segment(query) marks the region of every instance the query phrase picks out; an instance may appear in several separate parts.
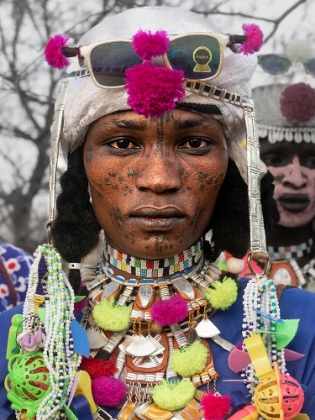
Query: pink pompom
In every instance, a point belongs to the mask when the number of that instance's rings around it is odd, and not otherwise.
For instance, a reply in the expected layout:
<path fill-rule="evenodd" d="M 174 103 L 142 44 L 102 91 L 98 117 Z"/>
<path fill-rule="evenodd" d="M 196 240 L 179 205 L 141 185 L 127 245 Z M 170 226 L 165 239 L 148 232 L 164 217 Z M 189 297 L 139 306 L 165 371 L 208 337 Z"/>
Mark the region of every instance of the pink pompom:
<path fill-rule="evenodd" d="M 229 412 L 231 408 L 231 401 L 229 396 L 214 395 L 214 394 L 210 392 L 206 392 L 202 397 L 200 404 L 201 404 L 201 410 L 203 411 L 205 420 L 222 420 L 226 417 Z"/>
<path fill-rule="evenodd" d="M 70 61 L 65 56 L 62 51 L 62 47 L 66 46 L 69 38 L 66 36 L 60 35 L 56 35 L 50 38 L 46 45 L 44 52 L 47 63 L 53 68 L 63 69 L 69 65 Z"/>
<path fill-rule="evenodd" d="M 186 300 L 179 295 L 174 295 L 168 300 L 163 301 L 161 300 L 156 302 L 152 305 L 151 312 L 151 316 L 154 321 L 164 326 L 167 325 L 180 322 L 184 320 L 188 315 L 188 309 Z"/>
<path fill-rule="evenodd" d="M 94 400 L 96 404 L 111 407 L 115 407 L 121 404 L 124 400 L 126 396 L 127 391 L 127 387 L 121 380 L 111 377 L 102 376 L 92 380 L 92 391 Z"/>
<path fill-rule="evenodd" d="M 160 117 L 163 113 L 172 111 L 175 107 L 177 103 L 181 103 L 185 96 L 183 72 L 179 70 L 172 70 L 166 67 L 155 67 L 152 62 L 148 61 L 141 64 L 135 65 L 126 71 L 126 87 L 128 95 L 127 104 L 137 113 L 146 117 Z"/>
<path fill-rule="evenodd" d="M 280 96 L 280 109 L 283 117 L 290 123 L 307 123 L 311 121 L 315 116 L 315 89 L 308 84 L 303 83 L 299 83 L 286 87 Z"/>
<path fill-rule="evenodd" d="M 141 30 L 139 30 L 133 37 L 132 41 L 132 45 L 134 50 L 139 57 L 145 60 L 149 60 L 153 57 L 162 55 L 166 53 L 169 45 L 170 41 L 165 31 L 158 31 L 152 34 L 151 31 L 146 32 Z"/>
<path fill-rule="evenodd" d="M 252 54 L 259 51 L 263 43 L 263 34 L 261 30 L 258 25 L 252 24 L 244 24 L 242 27 L 245 35 L 247 36 L 247 41 L 242 44 L 238 47 L 239 51 L 246 55 L 251 54 Z"/>

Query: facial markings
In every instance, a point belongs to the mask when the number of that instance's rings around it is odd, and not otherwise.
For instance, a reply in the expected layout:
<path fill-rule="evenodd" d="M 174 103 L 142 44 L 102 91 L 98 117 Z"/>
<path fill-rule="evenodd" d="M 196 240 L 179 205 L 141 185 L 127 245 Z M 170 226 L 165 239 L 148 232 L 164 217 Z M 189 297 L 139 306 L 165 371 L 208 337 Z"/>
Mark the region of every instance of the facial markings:
<path fill-rule="evenodd" d="M 117 206 L 113 206 L 111 209 L 110 214 L 113 219 L 114 223 L 115 223 L 116 227 L 121 227 L 122 221 L 122 214 L 121 209 Z"/>

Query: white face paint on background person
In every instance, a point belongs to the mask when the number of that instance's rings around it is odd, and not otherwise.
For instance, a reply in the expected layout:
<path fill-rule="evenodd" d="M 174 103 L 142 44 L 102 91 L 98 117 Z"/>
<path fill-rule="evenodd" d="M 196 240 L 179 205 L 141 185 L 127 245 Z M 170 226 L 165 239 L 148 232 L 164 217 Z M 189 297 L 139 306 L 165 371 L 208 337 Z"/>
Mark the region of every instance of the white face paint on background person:
<path fill-rule="evenodd" d="M 303 226 L 310 222 L 315 216 L 315 148 L 314 144 L 302 143 L 279 142 L 271 144 L 265 139 L 260 141 L 261 158 L 267 166 L 275 179 L 274 183 L 275 187 L 274 197 L 276 200 L 280 216 L 280 220 L 279 225 L 286 227 L 296 227 Z"/>

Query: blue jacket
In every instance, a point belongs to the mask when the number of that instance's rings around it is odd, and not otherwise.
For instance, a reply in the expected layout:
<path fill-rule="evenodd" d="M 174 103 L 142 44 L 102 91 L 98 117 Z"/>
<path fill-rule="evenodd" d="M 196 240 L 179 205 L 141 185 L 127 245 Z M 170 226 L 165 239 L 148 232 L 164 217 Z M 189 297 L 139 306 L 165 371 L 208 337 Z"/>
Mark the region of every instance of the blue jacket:
<path fill-rule="evenodd" d="M 305 400 L 302 413 L 307 414 L 311 420 L 315 420 L 315 300 L 315 293 L 313 293 L 298 289 L 289 289 L 284 291 L 280 299 L 281 315 L 282 319 L 300 319 L 298 331 L 294 340 L 286 347 L 306 355 L 302 359 L 287 363 L 288 372 L 300 383 L 307 387 L 305 394 Z M 242 341 L 243 291 L 246 285 L 246 279 L 240 279 L 240 292 L 237 300 L 227 311 L 218 311 L 210 318 L 220 331 L 220 335 L 231 343 L 236 344 Z M 246 388 L 242 382 L 237 382 L 225 381 L 233 379 L 240 380 L 240 375 L 233 373 L 228 366 L 228 357 L 229 353 L 210 340 L 210 346 L 213 354 L 215 369 L 220 375 L 217 382 L 217 389 L 223 395 L 229 394 L 233 391 L 240 390 L 245 396 L 247 393 Z M 5 358 L 6 347 L 3 343 L 6 341 L 11 319 L 14 313 L 21 312 L 22 308 L 20 306 L 0 315 L 1 335 L 0 358 L 0 407 L 8 403 L 6 397 L 6 392 L 3 386 L 3 382 L 7 372 L 7 362 Z M 114 417 L 117 413 L 117 410 L 108 410 Z"/>

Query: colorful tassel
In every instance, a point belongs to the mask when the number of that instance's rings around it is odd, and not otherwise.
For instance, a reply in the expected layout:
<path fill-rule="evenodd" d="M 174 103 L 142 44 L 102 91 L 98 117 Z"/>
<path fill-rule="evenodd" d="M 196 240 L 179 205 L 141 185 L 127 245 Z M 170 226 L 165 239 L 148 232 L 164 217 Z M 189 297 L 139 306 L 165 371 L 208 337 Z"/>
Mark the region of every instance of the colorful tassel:
<path fill-rule="evenodd" d="M 263 43 L 263 34 L 261 30 L 258 25 L 252 24 L 244 24 L 242 27 L 245 35 L 247 36 L 247 41 L 240 45 L 238 49 L 239 49 L 239 51 L 246 55 L 252 54 L 259 51 Z"/>
<path fill-rule="evenodd" d="M 188 346 L 186 346 L 180 349 L 174 350 L 170 359 L 170 365 L 174 371 L 183 377 L 189 377 L 197 373 L 202 372 L 206 365 L 207 359 L 209 354 L 207 349 L 200 341 L 196 341 Z"/>
<path fill-rule="evenodd" d="M 127 104 L 138 114 L 143 115 L 147 118 L 151 117 L 155 117 L 159 118 L 163 113 L 172 111 L 175 107 L 177 103 L 181 103 L 185 96 L 185 90 L 183 86 L 184 80 L 185 82 L 183 71 L 179 70 L 173 70 L 166 67 L 156 66 L 150 61 L 145 62 L 134 66 L 126 71 L 126 87 L 128 95 Z"/>
<path fill-rule="evenodd" d="M 154 402 L 160 407 L 164 409 L 172 411 L 181 409 L 185 407 L 192 399 L 194 395 L 195 391 L 195 387 L 191 381 L 170 382 L 163 380 L 161 384 L 155 386 L 151 392 L 152 397 Z"/>
<path fill-rule="evenodd" d="M 315 89 L 308 84 L 304 83 L 298 83 L 286 87 L 280 96 L 280 109 L 283 117 L 290 123 L 307 123 L 311 121 L 315 116 Z"/>
<path fill-rule="evenodd" d="M 149 60 L 153 57 L 162 55 L 166 53 L 169 45 L 170 41 L 165 31 L 158 31 L 152 34 L 150 30 L 147 32 L 140 30 L 133 36 L 132 45 L 134 50 L 138 56 L 144 60 Z"/>
<path fill-rule="evenodd" d="M 109 300 L 103 299 L 100 304 L 94 307 L 93 312 L 93 316 L 96 323 L 100 327 L 105 330 L 114 331 L 120 331 L 126 329 L 128 326 L 130 321 L 131 307 L 116 305 L 114 299 Z"/>
<path fill-rule="evenodd" d="M 206 288 L 204 293 L 206 298 L 211 304 L 214 309 L 218 309 L 225 310 L 227 309 L 236 301 L 238 292 L 237 288 L 237 284 L 234 279 L 225 276 L 222 282 L 219 280 L 212 282 L 210 287 Z"/>
<path fill-rule="evenodd" d="M 91 357 L 85 358 L 87 357 L 83 357 L 81 362 L 80 369 L 83 370 L 87 371 L 92 379 L 103 376 L 112 376 L 117 372 L 117 368 L 115 364 L 115 359 L 113 358 L 108 359 L 110 360 L 104 361 L 100 359 L 96 359 Z"/>
<path fill-rule="evenodd" d="M 70 62 L 67 58 L 62 51 L 62 47 L 66 46 L 69 39 L 67 36 L 60 35 L 56 35 L 50 38 L 46 45 L 44 52 L 47 63 L 53 68 L 62 69 L 68 66 Z"/>
<path fill-rule="evenodd" d="M 201 404 L 201 410 L 203 411 L 205 420 L 224 420 L 231 408 L 231 401 L 229 396 L 222 396 L 218 394 L 214 394 L 211 392 L 207 392 L 203 394 L 200 404 Z"/>
<path fill-rule="evenodd" d="M 127 390 L 127 386 L 119 379 L 112 377 L 101 376 L 92 380 L 92 391 L 94 400 L 96 404 L 104 406 L 115 407 L 121 404 L 124 400 L 126 396 Z"/>
<path fill-rule="evenodd" d="M 157 301 L 152 305 L 151 312 L 151 316 L 153 320 L 159 324 L 163 325 L 163 326 L 180 322 L 187 318 L 188 314 L 188 309 L 186 300 L 179 295 L 174 295 L 169 300 L 161 301 L 163 300 Z"/>

